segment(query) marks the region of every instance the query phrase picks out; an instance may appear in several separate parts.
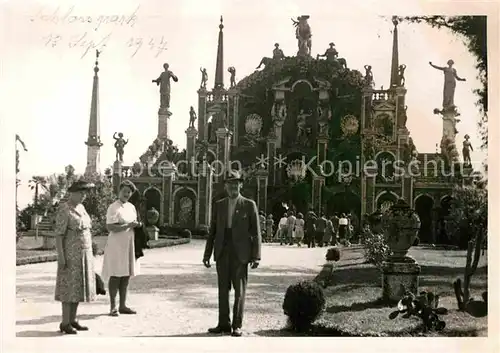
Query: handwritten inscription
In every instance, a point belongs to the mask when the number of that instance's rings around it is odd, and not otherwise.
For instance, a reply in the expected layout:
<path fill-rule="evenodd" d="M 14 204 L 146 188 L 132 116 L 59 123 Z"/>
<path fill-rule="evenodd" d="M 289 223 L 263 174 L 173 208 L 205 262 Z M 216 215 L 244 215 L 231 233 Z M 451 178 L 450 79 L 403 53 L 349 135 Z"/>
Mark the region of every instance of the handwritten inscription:
<path fill-rule="evenodd" d="M 96 32 L 102 25 L 128 26 L 133 28 L 139 19 L 137 15 L 140 7 L 139 5 L 131 14 L 120 14 L 102 15 L 94 16 L 78 14 L 75 10 L 75 6 L 71 6 L 68 10 L 65 11 L 58 7 L 53 11 L 51 12 L 44 8 L 43 8 L 29 20 L 32 22 L 39 21 L 52 23 L 55 24 L 91 24 Z"/>
<path fill-rule="evenodd" d="M 87 32 L 81 34 L 67 36 L 52 33 L 42 38 L 44 46 L 49 48 L 66 47 L 70 49 L 78 49 L 82 51 L 81 58 L 84 58 L 87 54 L 95 49 L 101 51 L 109 45 L 112 35 L 112 31 L 106 35 L 95 38 Z M 133 57 L 143 48 L 147 48 L 154 53 L 154 57 L 158 57 L 162 52 L 167 50 L 167 43 L 162 35 L 161 38 L 149 37 L 133 37 L 121 42 L 125 47 L 132 51 L 131 57 Z M 120 44 L 120 40 L 116 43 Z"/>

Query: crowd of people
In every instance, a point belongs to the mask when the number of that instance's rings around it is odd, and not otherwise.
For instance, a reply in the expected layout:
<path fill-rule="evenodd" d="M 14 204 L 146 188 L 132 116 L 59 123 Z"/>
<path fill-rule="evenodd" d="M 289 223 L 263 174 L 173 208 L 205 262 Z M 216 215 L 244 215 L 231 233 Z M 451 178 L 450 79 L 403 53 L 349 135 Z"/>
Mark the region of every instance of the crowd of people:
<path fill-rule="evenodd" d="M 280 245 L 294 245 L 301 246 L 306 244 L 308 248 L 319 246 L 336 245 L 340 243 L 344 245 L 349 246 L 354 234 L 355 229 L 354 218 L 351 213 L 337 213 L 330 217 L 323 213 L 318 216 L 314 211 L 309 211 L 305 216 L 300 212 L 296 212 L 292 210 L 288 210 L 276 223 L 272 214 L 270 214 L 266 217 L 264 212 L 260 211 L 260 220 L 263 237 L 263 241 L 268 242 L 280 242 Z"/>

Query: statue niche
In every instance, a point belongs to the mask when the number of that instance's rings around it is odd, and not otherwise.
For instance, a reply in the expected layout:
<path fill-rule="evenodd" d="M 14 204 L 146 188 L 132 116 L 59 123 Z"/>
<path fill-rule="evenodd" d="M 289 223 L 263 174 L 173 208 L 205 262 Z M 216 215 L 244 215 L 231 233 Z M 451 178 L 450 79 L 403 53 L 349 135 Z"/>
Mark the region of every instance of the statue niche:
<path fill-rule="evenodd" d="M 394 130 L 394 123 L 393 118 L 391 115 L 384 113 L 375 116 L 374 123 L 374 127 L 376 132 L 388 138 L 392 138 Z"/>
<path fill-rule="evenodd" d="M 174 223 L 182 227 L 191 228 L 195 223 L 195 203 L 196 197 L 190 189 L 184 188 L 175 193 L 174 216 Z"/>

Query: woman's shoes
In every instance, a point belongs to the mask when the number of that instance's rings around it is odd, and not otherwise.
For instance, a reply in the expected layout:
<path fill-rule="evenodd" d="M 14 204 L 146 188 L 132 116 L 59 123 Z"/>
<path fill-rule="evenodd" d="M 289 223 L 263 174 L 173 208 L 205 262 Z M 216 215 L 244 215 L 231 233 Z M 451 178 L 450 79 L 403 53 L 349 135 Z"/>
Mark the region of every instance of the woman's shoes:
<path fill-rule="evenodd" d="M 80 325 L 79 322 L 75 321 L 76 322 L 71 323 L 71 326 L 78 331 L 87 331 L 89 330 L 88 327 Z"/>
<path fill-rule="evenodd" d="M 61 333 L 70 334 L 77 334 L 77 332 L 74 327 L 70 324 L 65 324 L 61 323 L 59 326 L 59 329 Z"/>
<path fill-rule="evenodd" d="M 118 317 L 119 315 L 119 313 L 117 309 L 113 309 L 111 310 L 109 315 L 113 317 Z"/>

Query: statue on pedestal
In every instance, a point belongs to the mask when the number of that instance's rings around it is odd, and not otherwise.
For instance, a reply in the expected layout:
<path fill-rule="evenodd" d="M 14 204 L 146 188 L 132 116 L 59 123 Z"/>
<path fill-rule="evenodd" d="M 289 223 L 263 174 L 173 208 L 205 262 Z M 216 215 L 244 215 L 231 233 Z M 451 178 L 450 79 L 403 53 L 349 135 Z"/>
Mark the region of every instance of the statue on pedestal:
<path fill-rule="evenodd" d="M 200 66 L 200 71 L 202 75 L 201 79 L 200 88 L 202 88 L 206 89 L 206 87 L 208 79 L 208 74 L 206 68 L 201 68 Z"/>
<path fill-rule="evenodd" d="M 152 82 L 160 86 L 160 108 L 170 108 L 170 77 L 174 82 L 178 82 L 178 78 L 173 72 L 169 70 L 169 64 L 165 63 L 163 66 L 164 70 L 156 80 L 152 80 Z"/>
<path fill-rule="evenodd" d="M 404 86 L 405 84 L 405 78 L 404 74 L 405 74 L 406 65 L 402 64 L 403 65 L 399 65 L 398 70 L 398 77 L 400 86 Z"/>
<path fill-rule="evenodd" d="M 275 43 L 275 47 L 273 50 L 273 55 L 272 59 L 275 60 L 281 60 L 285 58 L 285 56 L 283 51 L 280 47 L 279 49 L 279 43 Z"/>
<path fill-rule="evenodd" d="M 122 162 L 123 162 L 124 148 L 127 143 L 128 143 L 128 138 L 126 141 L 123 137 L 123 133 L 119 133 L 115 132 L 113 136 L 115 140 L 115 142 L 114 146 L 116 150 L 116 160 Z M 118 133 L 118 139 L 116 136 Z"/>
<path fill-rule="evenodd" d="M 338 52 L 335 47 L 335 43 L 331 42 L 323 55 L 319 54 L 317 56 L 317 60 L 321 57 L 325 57 L 327 61 L 332 62 L 339 64 L 341 68 L 346 69 L 347 69 L 347 66 L 345 58 L 338 58 Z"/>
<path fill-rule="evenodd" d="M 460 78 L 457 74 L 456 69 L 453 68 L 454 61 L 450 59 L 447 63 L 448 67 L 440 67 L 435 65 L 431 62 L 428 63 L 434 68 L 443 71 L 444 75 L 443 100 L 443 109 L 445 110 L 450 108 L 455 107 L 454 100 L 454 96 L 456 84 L 456 81 L 466 81 L 466 78 Z"/>
<path fill-rule="evenodd" d="M 196 113 L 193 107 L 192 105 L 190 108 L 189 115 L 190 113 L 189 128 L 193 128 L 195 127 L 194 124 L 197 118 Z"/>
<path fill-rule="evenodd" d="M 467 133 L 464 137 L 462 153 L 463 153 L 463 157 L 464 165 L 470 166 L 471 164 L 470 150 L 471 151 L 473 151 L 472 145 L 470 141 L 469 142 L 470 137 Z"/>
<path fill-rule="evenodd" d="M 230 73 L 230 88 L 232 88 L 236 86 L 235 75 L 236 71 L 235 67 L 232 66 L 228 68 L 228 72 Z"/>
<path fill-rule="evenodd" d="M 365 72 L 365 86 L 368 87 L 372 87 L 374 83 L 371 65 L 366 65 L 364 66 Z"/>
<path fill-rule="evenodd" d="M 311 50 L 312 42 L 311 40 L 312 34 L 310 26 L 308 23 L 309 15 L 303 15 L 298 17 L 296 22 L 293 18 L 292 21 L 296 29 L 296 37 L 298 41 L 298 51 L 297 56 L 307 56 L 311 55 Z"/>

